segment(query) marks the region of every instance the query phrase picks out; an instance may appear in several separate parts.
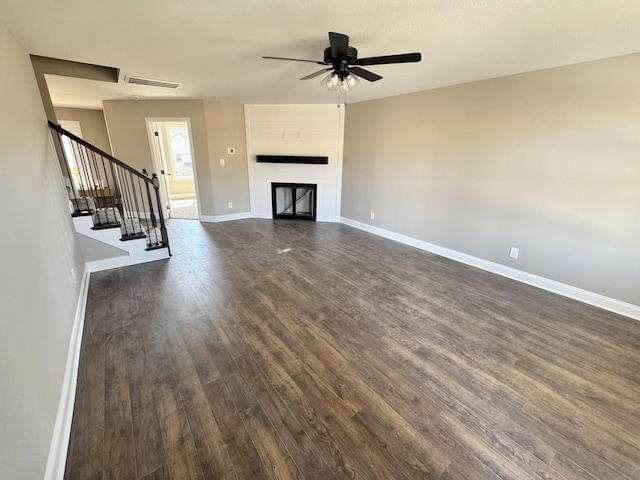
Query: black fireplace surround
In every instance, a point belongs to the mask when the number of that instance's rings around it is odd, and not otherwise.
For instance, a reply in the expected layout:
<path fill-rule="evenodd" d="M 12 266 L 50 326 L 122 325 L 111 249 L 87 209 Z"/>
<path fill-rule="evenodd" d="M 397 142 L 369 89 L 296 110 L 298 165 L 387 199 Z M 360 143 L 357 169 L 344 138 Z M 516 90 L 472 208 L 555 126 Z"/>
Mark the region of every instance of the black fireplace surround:
<path fill-rule="evenodd" d="M 316 220 L 317 184 L 283 183 L 271 183 L 272 201 L 272 211 L 274 219 L 285 219 Z"/>

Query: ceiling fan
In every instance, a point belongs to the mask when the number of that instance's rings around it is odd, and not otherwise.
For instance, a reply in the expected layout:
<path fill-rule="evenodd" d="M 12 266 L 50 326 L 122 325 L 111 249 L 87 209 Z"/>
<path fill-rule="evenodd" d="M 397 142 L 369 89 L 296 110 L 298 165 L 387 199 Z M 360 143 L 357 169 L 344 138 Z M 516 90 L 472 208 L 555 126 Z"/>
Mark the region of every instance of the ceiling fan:
<path fill-rule="evenodd" d="M 416 62 L 421 61 L 421 53 L 410 53 L 372 57 L 357 59 L 357 48 L 349 46 L 349 36 L 340 33 L 328 32 L 330 46 L 325 49 L 323 61 L 269 56 L 265 56 L 261 58 L 268 59 L 306 62 L 330 66 L 301 78 L 301 80 L 312 79 L 325 73 L 330 72 L 320 83 L 330 91 L 348 92 L 359 82 L 357 77 L 373 82 L 380 80 L 381 76 L 363 68 L 361 66 Z"/>

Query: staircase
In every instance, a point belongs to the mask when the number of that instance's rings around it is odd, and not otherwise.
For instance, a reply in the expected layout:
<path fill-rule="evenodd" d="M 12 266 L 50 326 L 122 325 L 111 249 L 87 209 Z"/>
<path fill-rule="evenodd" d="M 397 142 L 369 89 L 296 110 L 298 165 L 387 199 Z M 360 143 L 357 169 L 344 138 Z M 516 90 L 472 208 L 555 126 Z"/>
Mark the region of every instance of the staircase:
<path fill-rule="evenodd" d="M 145 170 L 140 172 L 57 125 L 49 121 L 50 128 L 56 133 L 65 165 L 71 213 L 78 233 L 123 251 L 122 256 L 115 262 L 108 263 L 112 266 L 123 266 L 166 258 L 171 255 L 167 231 L 159 194 L 159 181 L 155 173 L 150 178 Z"/>

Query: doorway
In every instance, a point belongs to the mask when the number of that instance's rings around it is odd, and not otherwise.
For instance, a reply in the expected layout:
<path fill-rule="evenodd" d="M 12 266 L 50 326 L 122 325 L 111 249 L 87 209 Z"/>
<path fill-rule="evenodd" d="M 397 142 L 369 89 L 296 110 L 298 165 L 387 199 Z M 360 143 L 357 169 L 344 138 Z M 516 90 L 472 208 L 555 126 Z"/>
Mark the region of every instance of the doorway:
<path fill-rule="evenodd" d="M 196 173 L 190 130 L 189 119 L 147 119 L 147 125 L 154 164 L 154 169 L 158 174 L 160 181 L 160 192 L 164 207 L 164 213 L 167 218 L 199 219 L 199 212 L 196 182 Z"/>

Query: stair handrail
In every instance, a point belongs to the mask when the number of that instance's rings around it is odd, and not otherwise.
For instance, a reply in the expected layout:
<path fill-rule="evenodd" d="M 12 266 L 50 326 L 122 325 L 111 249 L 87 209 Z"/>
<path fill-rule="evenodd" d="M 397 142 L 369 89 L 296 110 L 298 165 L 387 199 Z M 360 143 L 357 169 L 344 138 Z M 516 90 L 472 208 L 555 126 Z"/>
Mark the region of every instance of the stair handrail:
<path fill-rule="evenodd" d="M 110 154 L 102 150 L 81 138 L 66 130 L 59 125 L 56 124 L 51 121 L 48 121 L 50 127 L 54 130 L 65 135 L 78 143 L 108 159 L 119 166 L 142 178 L 149 183 L 153 183 L 151 179 L 132 167 L 114 157 Z"/>
<path fill-rule="evenodd" d="M 169 247 L 169 242 L 159 191 L 159 179 L 154 172 L 150 178 L 145 168 L 142 173 L 101 149 L 63 128 L 59 125 L 49 120 L 49 127 L 56 132 L 60 143 L 63 135 L 93 154 L 93 158 L 80 158 L 85 177 L 80 179 L 80 187 L 85 181 L 90 190 L 96 192 L 99 184 L 90 185 L 88 181 L 91 177 L 91 173 L 98 169 L 96 155 L 101 156 L 104 169 L 104 160 L 108 161 L 113 185 L 107 182 L 108 189 L 115 188 L 115 205 L 122 215 L 129 214 L 134 216 L 126 217 L 140 219 L 140 214 L 147 210 L 141 210 L 138 201 L 140 193 L 136 194 L 135 181 L 131 175 L 135 176 L 138 182 L 144 182 L 148 199 L 147 203 L 152 227 L 157 228 L 159 222 L 159 228 L 161 241 L 157 241 L 157 231 L 155 243 L 150 237 L 147 242 L 149 249 Z M 148 236 L 135 227 L 129 229 L 126 222 L 122 225 L 107 215 L 107 221 L 98 220 L 98 224 L 94 221 L 94 229 L 117 227 L 122 226 L 123 231 L 122 240 L 128 240 Z M 62 144 L 61 150 L 67 170 L 73 196 L 76 204 L 73 216 L 84 215 L 95 213 L 86 205 L 82 213 L 78 206 L 78 193 L 72 177 L 70 164 Z M 150 185 L 154 188 L 158 219 L 156 213 L 149 189 Z M 86 165 L 87 161 L 91 163 L 92 159 L 96 164 L 94 170 L 89 167 L 89 175 L 87 176 Z M 115 174 L 118 168 L 126 172 L 124 179 L 121 174 Z M 104 201 L 104 186 L 101 186 L 102 192 L 98 194 L 98 202 L 101 194 Z M 125 210 L 125 205 L 135 206 L 134 210 Z M 101 182 L 99 169 L 97 179 Z M 109 179 L 105 169 L 105 179 Z"/>

